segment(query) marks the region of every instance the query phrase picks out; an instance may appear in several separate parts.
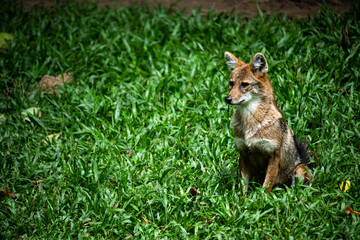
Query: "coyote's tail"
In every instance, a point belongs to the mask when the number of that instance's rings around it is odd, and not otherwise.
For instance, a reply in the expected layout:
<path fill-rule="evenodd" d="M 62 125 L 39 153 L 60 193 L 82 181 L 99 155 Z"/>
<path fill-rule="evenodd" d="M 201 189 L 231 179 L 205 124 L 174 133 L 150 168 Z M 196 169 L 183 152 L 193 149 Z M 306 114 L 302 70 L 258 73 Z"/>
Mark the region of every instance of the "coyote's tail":
<path fill-rule="evenodd" d="M 307 145 L 308 145 L 306 141 L 305 142 L 301 142 L 295 135 L 294 138 L 294 139 L 297 150 L 300 156 L 301 160 L 300 164 L 302 164 L 309 165 L 310 161 L 310 159 L 309 154 L 312 155 L 310 154 L 312 153 L 308 153 L 307 149 Z"/>

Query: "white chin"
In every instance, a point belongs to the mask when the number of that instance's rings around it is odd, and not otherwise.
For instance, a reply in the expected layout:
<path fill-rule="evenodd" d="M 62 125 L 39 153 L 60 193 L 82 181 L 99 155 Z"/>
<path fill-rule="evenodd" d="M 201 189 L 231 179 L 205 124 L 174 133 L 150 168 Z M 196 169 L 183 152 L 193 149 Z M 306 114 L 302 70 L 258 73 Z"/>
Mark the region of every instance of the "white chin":
<path fill-rule="evenodd" d="M 241 104 L 237 104 L 237 109 L 241 111 L 243 115 L 248 115 L 248 114 L 253 112 L 256 111 L 257 108 L 261 101 L 261 98 L 251 98 L 253 99 L 244 100 Z"/>
<path fill-rule="evenodd" d="M 245 103 L 245 99 L 239 99 L 241 100 L 234 101 L 230 104 L 234 105 L 239 105 Z"/>

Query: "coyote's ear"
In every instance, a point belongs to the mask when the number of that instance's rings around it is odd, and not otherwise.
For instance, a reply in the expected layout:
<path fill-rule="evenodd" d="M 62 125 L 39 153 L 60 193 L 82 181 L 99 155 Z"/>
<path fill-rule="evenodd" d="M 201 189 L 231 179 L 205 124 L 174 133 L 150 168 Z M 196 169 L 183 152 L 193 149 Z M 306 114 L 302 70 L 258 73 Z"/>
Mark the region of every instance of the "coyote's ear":
<path fill-rule="evenodd" d="M 256 53 L 258 54 L 255 54 L 250 63 L 251 69 L 255 76 L 256 75 L 263 76 L 267 71 L 268 73 L 268 64 L 267 64 L 265 56 L 261 53 Z"/>
<path fill-rule="evenodd" d="M 231 53 L 226 51 L 224 54 L 225 59 L 227 63 L 229 66 L 230 71 L 232 71 L 238 66 L 240 66 L 244 64 L 242 61 L 237 58 L 232 54 Z"/>

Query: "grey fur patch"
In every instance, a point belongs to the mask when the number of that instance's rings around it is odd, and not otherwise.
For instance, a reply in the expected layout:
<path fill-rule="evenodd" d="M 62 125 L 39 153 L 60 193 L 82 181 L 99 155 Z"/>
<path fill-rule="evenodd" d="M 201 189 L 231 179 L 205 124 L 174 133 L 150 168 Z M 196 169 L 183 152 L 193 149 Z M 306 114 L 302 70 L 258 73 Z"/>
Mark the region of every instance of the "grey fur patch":
<path fill-rule="evenodd" d="M 246 148 L 247 147 L 244 140 L 240 138 L 235 137 L 234 140 L 237 150 L 240 151 Z"/>
<path fill-rule="evenodd" d="M 230 53 L 226 52 L 225 52 L 224 56 L 227 63 L 229 67 L 230 71 L 232 71 L 237 67 L 238 63 L 238 62 Z"/>
<path fill-rule="evenodd" d="M 265 58 L 262 54 L 258 53 L 259 54 L 256 54 L 252 62 L 252 64 L 251 66 L 253 71 L 255 72 L 257 71 L 261 73 L 264 73 L 268 71 L 268 66 Z"/>
<path fill-rule="evenodd" d="M 251 139 L 249 140 L 248 141 L 248 145 L 250 148 L 254 148 L 259 150 L 262 152 L 270 153 L 274 152 L 276 148 L 276 144 L 273 140 L 267 139 Z"/>

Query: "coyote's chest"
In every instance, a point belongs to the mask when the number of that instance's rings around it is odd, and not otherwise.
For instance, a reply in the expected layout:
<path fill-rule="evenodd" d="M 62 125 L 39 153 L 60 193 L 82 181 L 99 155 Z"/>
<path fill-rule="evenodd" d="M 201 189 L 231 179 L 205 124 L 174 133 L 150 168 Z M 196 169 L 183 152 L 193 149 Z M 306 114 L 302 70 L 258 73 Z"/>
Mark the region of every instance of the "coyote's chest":
<path fill-rule="evenodd" d="M 245 112 L 243 107 L 239 106 L 236 113 L 234 115 L 231 122 L 234 129 L 234 137 L 235 145 L 239 153 L 251 153 L 256 154 L 258 151 L 261 155 L 265 155 L 273 153 L 277 149 L 278 145 L 274 132 L 276 129 L 276 123 L 281 116 L 279 112 L 274 109 L 272 105 L 264 107 L 264 106 L 259 107 L 259 103 L 256 103 L 253 107 L 251 112 Z"/>
<path fill-rule="evenodd" d="M 235 115 L 232 122 L 235 131 L 235 135 L 234 139 L 235 145 L 239 153 L 254 153 L 259 152 L 265 154 L 270 154 L 275 151 L 276 147 L 276 142 L 272 139 L 264 137 L 263 138 L 264 134 L 260 133 L 274 123 L 271 121 L 265 120 L 259 123 L 253 125 L 247 124 L 243 122 L 237 121 L 236 117 Z"/>
<path fill-rule="evenodd" d="M 255 138 L 247 139 L 235 137 L 234 139 L 235 145 L 239 153 L 244 152 L 250 153 L 254 153 L 259 152 L 265 154 L 270 154 L 274 152 L 276 148 L 276 144 L 273 140 L 267 139 L 257 139 Z"/>

